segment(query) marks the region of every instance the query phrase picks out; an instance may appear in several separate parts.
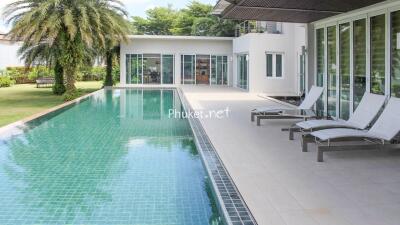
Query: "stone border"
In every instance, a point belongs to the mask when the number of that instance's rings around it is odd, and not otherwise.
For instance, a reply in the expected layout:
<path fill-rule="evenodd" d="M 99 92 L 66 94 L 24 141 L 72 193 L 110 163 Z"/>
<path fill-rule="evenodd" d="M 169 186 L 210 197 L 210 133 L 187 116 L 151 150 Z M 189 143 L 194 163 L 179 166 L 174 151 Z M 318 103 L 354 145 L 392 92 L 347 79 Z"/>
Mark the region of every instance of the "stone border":
<path fill-rule="evenodd" d="M 202 160 L 210 177 L 216 196 L 218 200 L 219 208 L 226 221 L 230 225 L 257 225 L 257 223 L 247 206 L 243 198 L 238 190 L 215 149 L 204 129 L 199 119 L 190 117 L 188 119 L 194 135 L 197 148 L 203 160 Z M 193 109 L 188 102 L 181 89 L 178 88 L 177 91 L 183 106 L 186 111 L 189 110 L 193 111 Z"/>

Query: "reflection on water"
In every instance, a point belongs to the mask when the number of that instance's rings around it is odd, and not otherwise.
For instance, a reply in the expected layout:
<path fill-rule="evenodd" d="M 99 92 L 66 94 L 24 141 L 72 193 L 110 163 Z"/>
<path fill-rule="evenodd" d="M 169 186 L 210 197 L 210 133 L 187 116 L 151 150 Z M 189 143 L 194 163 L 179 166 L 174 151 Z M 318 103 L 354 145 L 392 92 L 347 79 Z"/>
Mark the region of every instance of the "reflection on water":
<path fill-rule="evenodd" d="M 168 118 L 168 111 L 172 108 L 181 110 L 179 98 L 174 90 L 116 90 L 101 92 L 89 99 L 65 111 L 45 120 L 35 121 L 29 124 L 31 128 L 22 133 L 16 132 L 13 137 L 0 136 L 0 224 L 163 224 L 222 224 L 215 206 L 206 174 L 195 146 L 187 120 Z"/>

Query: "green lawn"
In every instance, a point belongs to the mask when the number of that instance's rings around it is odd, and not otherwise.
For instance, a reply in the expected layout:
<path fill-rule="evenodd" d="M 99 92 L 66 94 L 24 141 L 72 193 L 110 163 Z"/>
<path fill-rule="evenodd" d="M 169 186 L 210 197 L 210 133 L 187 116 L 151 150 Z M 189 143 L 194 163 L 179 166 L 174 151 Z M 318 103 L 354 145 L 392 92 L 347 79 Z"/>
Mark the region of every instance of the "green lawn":
<path fill-rule="evenodd" d="M 33 84 L 22 84 L 20 85 L 14 85 L 11 87 L 4 88 L 0 88 L 0 127 L 19 120 L 34 114 L 55 106 L 64 103 L 62 96 L 57 96 L 52 94 L 52 88 L 38 88 Z M 82 90 L 82 94 L 90 93 L 101 88 L 103 82 L 99 81 L 90 81 L 88 82 L 77 82 L 76 87 Z"/>

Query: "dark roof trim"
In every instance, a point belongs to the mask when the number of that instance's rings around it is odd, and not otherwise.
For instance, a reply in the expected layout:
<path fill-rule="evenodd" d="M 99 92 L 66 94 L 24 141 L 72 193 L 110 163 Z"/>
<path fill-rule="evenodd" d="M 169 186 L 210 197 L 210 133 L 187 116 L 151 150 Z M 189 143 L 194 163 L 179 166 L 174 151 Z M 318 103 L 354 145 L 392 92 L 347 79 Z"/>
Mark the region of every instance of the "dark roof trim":
<path fill-rule="evenodd" d="M 249 20 L 257 20 L 274 21 L 287 22 L 308 23 L 312 22 L 364 7 L 385 1 L 386 0 L 219 0 L 214 8 L 214 14 L 226 19 Z"/>

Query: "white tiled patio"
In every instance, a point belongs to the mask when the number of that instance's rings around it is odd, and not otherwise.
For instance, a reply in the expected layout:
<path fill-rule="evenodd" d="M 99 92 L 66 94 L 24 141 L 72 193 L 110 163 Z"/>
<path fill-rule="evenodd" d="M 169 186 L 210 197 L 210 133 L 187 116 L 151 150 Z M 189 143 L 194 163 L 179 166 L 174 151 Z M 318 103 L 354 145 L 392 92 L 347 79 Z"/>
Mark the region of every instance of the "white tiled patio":
<path fill-rule="evenodd" d="M 277 104 L 277 103 L 233 88 L 223 87 L 195 86 L 183 86 L 182 89 L 186 97 L 194 109 L 207 111 L 229 107 L 231 111 L 229 117 L 221 119 L 211 118 L 202 118 L 201 122 L 239 190 L 258 223 L 262 225 L 318 225 L 400 225 L 400 151 L 393 151 L 379 152 L 373 151 L 341 152 L 325 153 L 324 158 L 325 162 L 321 163 L 316 162 L 316 153 L 315 148 L 310 146 L 308 154 L 301 152 L 299 136 L 295 136 L 295 141 L 288 141 L 288 133 L 280 131 L 282 127 L 287 127 L 296 121 L 288 120 L 263 121 L 260 127 L 250 122 L 250 110 L 255 107 Z"/>

